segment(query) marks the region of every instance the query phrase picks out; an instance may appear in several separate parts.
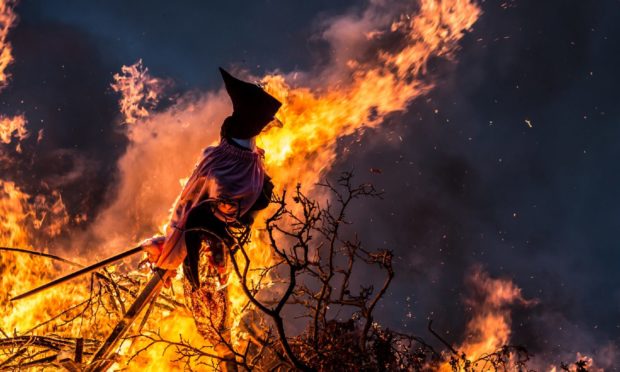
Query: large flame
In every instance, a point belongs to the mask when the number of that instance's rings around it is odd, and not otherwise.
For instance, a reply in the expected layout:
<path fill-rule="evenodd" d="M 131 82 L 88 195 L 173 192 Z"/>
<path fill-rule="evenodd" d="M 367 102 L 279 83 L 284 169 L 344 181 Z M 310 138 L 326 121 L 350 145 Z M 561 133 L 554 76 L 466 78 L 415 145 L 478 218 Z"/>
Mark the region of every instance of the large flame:
<path fill-rule="evenodd" d="M 397 20 L 383 26 L 388 30 L 372 30 L 365 36 L 370 42 L 387 31 L 403 35 L 403 48 L 393 53 L 380 51 L 374 61 L 358 61 L 351 56 L 345 62 L 347 71 L 335 82 L 332 75 L 319 90 L 287 81 L 287 77 L 277 74 L 266 76 L 263 80 L 267 90 L 284 103 L 277 116 L 284 125 L 279 128 L 273 128 L 259 137 L 258 143 L 267 150 L 266 161 L 268 172 L 274 179 L 280 189 L 292 188 L 299 182 L 308 188 L 320 181 L 322 176 L 330 169 L 336 157 L 337 139 L 353 134 L 365 127 L 375 127 L 381 123 L 386 115 L 404 110 L 413 99 L 428 91 L 432 86 L 432 82 L 423 80 L 419 74 L 424 71 L 429 58 L 433 56 L 449 57 L 457 47 L 457 42 L 478 18 L 480 11 L 471 1 L 457 1 L 438 2 L 432 1 L 422 1 L 416 14 L 404 14 Z M 255 233 L 253 242 L 248 249 L 252 260 L 256 267 L 265 267 L 270 264 L 270 257 L 263 254 L 270 246 Z M 232 281 L 229 290 L 235 318 L 239 320 L 242 314 L 238 312 L 245 300 L 238 282 Z M 249 280 L 259 281 L 257 277 Z"/>
<path fill-rule="evenodd" d="M 15 138 L 18 142 L 24 139 L 28 136 L 28 131 L 26 128 L 26 121 L 24 116 L 20 115 L 12 118 L 6 117 L 0 117 L 0 142 L 6 144 L 10 144 Z"/>
<path fill-rule="evenodd" d="M 265 78 L 267 89 L 285 103 L 278 115 L 285 126 L 270 131 L 260 137 L 260 142 L 267 150 L 267 166 L 283 187 L 290 187 L 299 181 L 305 184 L 314 184 L 330 168 L 336 155 L 337 139 L 354 133 L 364 127 L 374 127 L 382 123 L 386 115 L 405 110 L 411 101 L 433 87 L 432 81 L 425 80 L 420 74 L 424 72 L 429 58 L 436 56 L 451 57 L 463 33 L 471 27 L 479 16 L 480 10 L 472 1 L 422 1 L 416 14 L 404 14 L 397 20 L 383 26 L 388 29 L 371 31 L 365 37 L 370 42 L 381 37 L 386 32 L 402 34 L 403 48 L 395 52 L 380 51 L 373 62 L 359 61 L 351 57 L 345 61 L 347 68 L 337 81 L 326 80 L 320 90 L 292 84 L 283 75 L 270 75 Z"/>
<path fill-rule="evenodd" d="M 511 281 L 506 279 L 493 279 L 486 273 L 476 268 L 469 278 L 469 287 L 475 290 L 478 297 L 468 299 L 468 305 L 472 308 L 473 314 L 466 327 L 466 341 L 457 348 L 471 359 L 475 360 L 486 354 L 494 353 L 502 346 L 507 345 L 510 339 L 511 331 L 511 318 L 510 305 L 517 304 L 530 304 L 534 302 L 523 299 L 520 288 Z"/>
<path fill-rule="evenodd" d="M 460 353 L 464 354 L 469 361 L 476 361 L 485 356 L 495 353 L 502 347 L 509 344 L 511 332 L 511 305 L 518 304 L 528 305 L 534 303 L 523 298 L 520 288 L 508 279 L 498 279 L 492 278 L 477 266 L 468 277 L 468 287 L 472 292 L 472 296 L 466 299 L 466 303 L 471 310 L 472 315 L 466 326 L 464 341 L 455 348 Z M 441 365 L 440 371 L 452 371 L 452 366 L 447 362 Z"/>
<path fill-rule="evenodd" d="M 51 315 L 57 305 L 64 306 L 71 302 L 71 296 L 61 296 L 60 301 L 52 306 L 50 300 L 59 293 L 51 293 L 17 304 L 9 303 L 9 298 L 50 277 L 55 271 L 48 261 L 3 253 L 0 256 L 0 310 L 3 315 L 0 321 L 0 329 L 5 332 L 24 331 L 45 320 Z M 11 247 L 31 247 L 34 231 L 42 226 L 43 220 L 38 218 L 45 207 L 45 199 L 38 198 L 38 203 L 14 183 L 0 179 L 0 246 Z M 9 29 L 13 27 L 17 17 L 13 9 L 16 1 L 0 1 L 0 88 L 5 88 L 9 76 L 6 69 L 13 60 L 11 45 L 8 41 Z M 0 120 L 0 146 L 16 143 L 16 150 L 21 152 L 21 143 L 28 135 L 25 116 L 8 117 L 1 115 Z M 3 161 L 11 161 L 4 155 Z"/>
<path fill-rule="evenodd" d="M 51 290 L 46 293 L 15 303 L 9 301 L 10 297 L 25 291 L 48 280 L 57 272 L 57 268 L 45 259 L 3 252 L 0 255 L 0 311 L 3 315 L 0 319 L 0 329 L 4 334 L 13 333 L 20 334 L 54 316 L 59 310 L 71 306 L 74 302 L 74 297 L 81 297 L 87 295 L 83 287 L 62 287 Z M 11 247 L 29 248 L 38 243 L 59 235 L 69 218 L 60 194 L 52 189 L 48 196 L 40 195 L 31 196 L 13 182 L 0 178 L 0 247 Z M 0 4 L 0 90 L 8 84 L 9 75 L 6 70 L 13 60 L 12 47 L 8 40 L 9 31 L 15 24 L 17 17 L 13 9 L 17 1 L 3 0 Z M 26 127 L 27 121 L 24 115 L 18 115 L 11 117 L 0 115 L 0 158 L 4 162 L 11 162 L 11 158 L 3 150 L 2 146 L 14 145 L 17 152 L 22 152 L 21 142 L 30 135 Z M 52 330 L 51 326 L 39 328 L 43 332 Z"/>

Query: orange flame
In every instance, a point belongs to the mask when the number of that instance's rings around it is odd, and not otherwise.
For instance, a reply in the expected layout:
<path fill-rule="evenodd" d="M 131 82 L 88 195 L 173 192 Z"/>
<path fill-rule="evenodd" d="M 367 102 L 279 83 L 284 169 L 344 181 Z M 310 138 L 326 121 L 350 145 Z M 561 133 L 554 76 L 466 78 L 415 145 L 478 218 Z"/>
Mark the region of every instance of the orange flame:
<path fill-rule="evenodd" d="M 26 121 L 23 115 L 17 115 L 19 116 L 12 117 L 0 116 L 0 142 L 6 144 L 10 144 L 14 138 L 17 140 L 16 150 L 21 153 L 21 141 L 28 137 L 28 131 L 26 128 Z"/>
<path fill-rule="evenodd" d="M 577 353 L 574 360 L 584 362 L 583 368 L 587 371 L 592 372 L 604 372 L 604 368 L 599 368 L 595 363 L 592 357 L 587 356 L 580 354 L 582 353 Z M 578 372 L 583 371 L 583 369 L 579 369 L 575 363 L 569 364 L 566 370 L 564 367 L 550 366 L 545 366 L 547 371 L 552 372 L 564 371 L 571 372 Z"/>
<path fill-rule="evenodd" d="M 14 303 L 9 301 L 10 297 L 31 289 L 33 285 L 39 285 L 50 279 L 56 270 L 50 262 L 43 259 L 20 255 L 16 256 L 1 252 L 0 257 L 0 267 L 2 271 L 0 278 L 0 306 L 3 315 L 0 319 L 0 329 L 11 332 L 23 332 L 50 318 L 60 309 L 67 308 L 72 305 L 74 296 L 85 296 L 86 292 L 82 286 L 56 288 L 42 294 Z M 23 192 L 13 182 L 5 182 L 0 180 L 0 246 L 31 248 L 32 238 L 37 228 L 36 217 L 38 212 L 30 201 L 30 196 Z M 41 200 L 38 208 L 44 207 Z"/>
<path fill-rule="evenodd" d="M 13 9 L 17 1 L 5 0 L 0 0 L 0 89 L 4 88 L 8 83 L 9 76 L 6 71 L 7 68 L 13 60 L 11 44 L 7 41 L 9 31 L 15 24 L 17 17 Z M 13 137 L 17 140 L 16 151 L 21 152 L 22 150 L 20 142 L 28 136 L 28 132 L 25 127 L 26 121 L 23 115 L 19 115 L 11 118 L 4 116 L 0 116 L 0 142 L 7 144 L 11 143 Z"/>
<path fill-rule="evenodd" d="M 78 288 L 67 291 L 65 288 L 52 290 L 44 295 L 29 299 L 17 304 L 9 302 L 9 298 L 49 279 L 56 269 L 47 261 L 22 255 L 16 256 L 3 252 L 0 256 L 0 288 L 4 289 L 0 294 L 0 310 L 3 315 L 0 321 L 0 330 L 12 332 L 23 332 L 51 317 L 56 309 L 71 306 L 73 295 L 85 295 Z M 34 240 L 35 232 L 41 233 L 47 237 L 57 236 L 69 218 L 59 193 L 52 192 L 52 203 L 40 194 L 34 198 L 24 192 L 14 183 L 0 179 L 0 246 L 29 248 Z M 12 47 L 8 40 L 9 31 L 15 24 L 17 17 L 13 9 L 17 2 L 12 0 L 1 0 L 0 5 L 0 90 L 8 84 L 9 74 L 5 71 L 13 60 Z M 22 152 L 21 142 L 29 136 L 26 126 L 27 121 L 23 115 L 11 117 L 0 115 L 0 143 L 9 144 L 16 140 L 16 152 Z M 10 156 L 0 152 L 3 161 L 11 162 Z"/>
<path fill-rule="evenodd" d="M 13 9 L 17 1 L 7 0 L 2 0 L 0 3 L 0 88 L 6 86 L 9 76 L 5 71 L 9 65 L 13 61 L 12 52 L 12 46 L 7 40 L 10 28 L 13 27 L 17 19 L 17 17 Z"/>
<path fill-rule="evenodd" d="M 277 116 L 285 125 L 281 128 L 272 130 L 259 137 L 259 143 L 268 150 L 267 163 L 269 170 L 283 187 L 291 187 L 297 182 L 311 185 L 317 182 L 334 161 L 337 139 L 354 133 L 362 128 L 378 126 L 388 114 L 405 110 L 410 102 L 432 88 L 432 82 L 421 80 L 419 74 L 424 72 L 429 58 L 434 56 L 451 57 L 465 31 L 471 27 L 480 15 L 480 9 L 470 1 L 457 0 L 453 1 L 421 1 L 418 14 L 401 16 L 400 20 L 388 25 L 390 32 L 404 34 L 404 48 L 394 53 L 380 51 L 376 64 L 370 65 L 351 59 L 347 61 L 348 71 L 344 74 L 350 77 L 334 81 L 326 81 L 324 88 L 317 92 L 305 87 L 292 88 L 282 75 L 270 75 L 264 79 L 268 90 L 285 103 Z"/>
<path fill-rule="evenodd" d="M 129 124 L 133 124 L 140 119 L 145 118 L 149 115 L 149 109 L 157 105 L 164 84 L 162 80 L 153 77 L 148 73 L 148 68 L 144 67 L 141 59 L 131 66 L 121 66 L 121 73 L 113 75 L 114 83 L 111 84 L 113 91 L 121 93 L 121 99 L 119 100 L 120 110 L 125 117 L 125 123 Z"/>
<path fill-rule="evenodd" d="M 509 344 L 511 332 L 511 315 L 510 306 L 514 304 L 530 305 L 536 302 L 524 299 L 520 289 L 512 281 L 505 279 L 494 279 L 479 268 L 475 268 L 469 278 L 468 282 L 469 286 L 475 293 L 475 297 L 467 299 L 466 304 L 472 309 L 473 315 L 467 324 L 465 334 L 465 341 L 455 349 L 464 354 L 471 361 L 475 361 L 482 357 L 498 351 L 501 347 Z M 452 371 L 451 366 L 447 363 L 441 366 L 441 371 Z"/>

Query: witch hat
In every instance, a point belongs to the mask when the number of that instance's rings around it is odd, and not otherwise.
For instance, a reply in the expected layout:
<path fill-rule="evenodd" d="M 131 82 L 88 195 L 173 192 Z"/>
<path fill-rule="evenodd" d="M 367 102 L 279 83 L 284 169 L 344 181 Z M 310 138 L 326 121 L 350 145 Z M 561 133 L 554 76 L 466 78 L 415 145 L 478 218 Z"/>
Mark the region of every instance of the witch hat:
<path fill-rule="evenodd" d="M 276 113 L 282 105 L 279 101 L 270 95 L 257 85 L 240 80 L 234 77 L 229 73 L 220 67 L 219 69 L 225 84 L 226 89 L 232 101 L 233 107 L 233 114 L 225 120 L 222 129 L 222 135 L 228 137 L 243 139 L 248 139 L 259 134 L 267 124 L 273 120 Z"/>

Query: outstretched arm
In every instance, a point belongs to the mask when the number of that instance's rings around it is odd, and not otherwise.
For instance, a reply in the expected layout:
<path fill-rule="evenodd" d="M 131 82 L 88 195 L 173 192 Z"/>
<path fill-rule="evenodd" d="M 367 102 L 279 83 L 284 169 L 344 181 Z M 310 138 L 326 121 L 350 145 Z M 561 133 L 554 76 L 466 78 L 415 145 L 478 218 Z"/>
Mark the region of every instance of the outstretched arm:
<path fill-rule="evenodd" d="M 207 192 L 205 179 L 202 177 L 196 177 L 193 175 L 185 186 L 174 207 L 173 212 L 164 237 L 159 237 L 146 241 L 143 245 L 143 249 L 149 254 L 149 261 L 153 262 L 157 268 L 158 267 L 170 270 L 176 269 L 183 261 L 187 253 L 183 241 L 185 223 L 190 212 L 200 198 Z"/>

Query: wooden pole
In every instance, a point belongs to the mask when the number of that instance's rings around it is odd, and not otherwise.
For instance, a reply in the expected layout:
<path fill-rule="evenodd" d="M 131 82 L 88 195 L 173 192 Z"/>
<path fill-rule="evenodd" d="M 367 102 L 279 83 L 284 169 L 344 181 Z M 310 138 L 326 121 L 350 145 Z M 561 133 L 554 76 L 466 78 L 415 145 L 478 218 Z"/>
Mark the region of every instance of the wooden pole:
<path fill-rule="evenodd" d="M 84 267 L 83 265 L 76 263 L 58 256 L 46 253 L 35 251 L 20 248 L 8 247 L 0 247 L 0 251 L 7 251 L 20 253 L 24 253 L 29 255 L 45 257 L 75 266 L 80 268 Z"/>
<path fill-rule="evenodd" d="M 93 357 L 87 370 L 89 372 L 101 372 L 106 370 L 114 361 L 112 355 L 119 342 L 131 326 L 143 308 L 149 304 L 150 300 L 158 295 L 166 280 L 174 276 L 175 270 L 168 270 L 160 268 L 156 268 L 152 277 L 123 317 Z"/>

